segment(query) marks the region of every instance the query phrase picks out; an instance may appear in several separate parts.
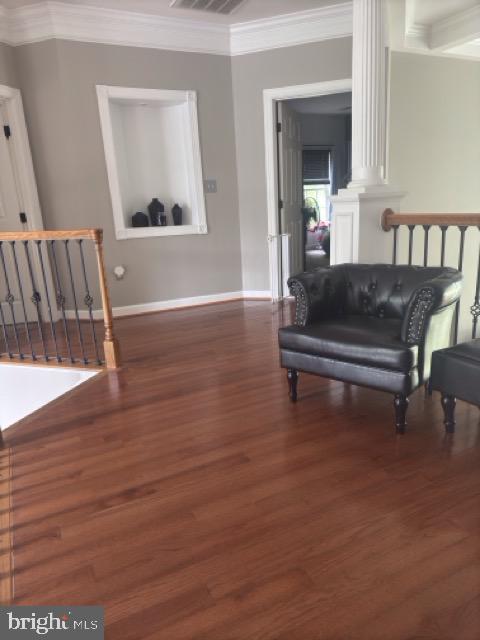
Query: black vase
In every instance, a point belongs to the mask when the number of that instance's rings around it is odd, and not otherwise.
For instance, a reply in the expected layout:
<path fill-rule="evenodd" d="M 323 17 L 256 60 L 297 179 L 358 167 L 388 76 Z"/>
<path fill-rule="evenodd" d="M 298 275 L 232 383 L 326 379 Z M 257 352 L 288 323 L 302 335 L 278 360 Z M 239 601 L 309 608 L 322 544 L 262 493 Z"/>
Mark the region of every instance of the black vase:
<path fill-rule="evenodd" d="M 148 227 L 149 223 L 148 218 L 146 214 L 140 211 L 135 213 L 132 217 L 132 227 Z"/>
<path fill-rule="evenodd" d="M 151 202 L 148 206 L 149 215 L 152 226 L 161 226 L 162 222 L 161 218 L 165 210 L 164 205 L 157 198 L 153 198 Z"/>
<path fill-rule="evenodd" d="M 172 214 L 174 225 L 182 225 L 182 216 L 183 212 L 181 207 L 177 204 L 175 204 L 172 209 Z"/>

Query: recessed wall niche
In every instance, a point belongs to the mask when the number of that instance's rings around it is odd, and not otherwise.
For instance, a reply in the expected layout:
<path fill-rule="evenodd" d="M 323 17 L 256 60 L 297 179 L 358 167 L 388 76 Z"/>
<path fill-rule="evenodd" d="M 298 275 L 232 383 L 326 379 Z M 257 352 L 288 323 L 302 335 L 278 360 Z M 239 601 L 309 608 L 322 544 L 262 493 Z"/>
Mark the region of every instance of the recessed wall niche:
<path fill-rule="evenodd" d="M 97 93 L 116 237 L 122 239 L 172 235 L 205 234 L 207 229 L 197 114 L 196 92 L 190 91 L 138 89 L 97 85 Z M 155 196 L 166 206 L 167 226 L 132 227 L 132 214 L 142 210 L 148 217 L 148 205 Z M 183 209 L 182 225 L 174 225 L 171 210 L 175 203 Z"/>

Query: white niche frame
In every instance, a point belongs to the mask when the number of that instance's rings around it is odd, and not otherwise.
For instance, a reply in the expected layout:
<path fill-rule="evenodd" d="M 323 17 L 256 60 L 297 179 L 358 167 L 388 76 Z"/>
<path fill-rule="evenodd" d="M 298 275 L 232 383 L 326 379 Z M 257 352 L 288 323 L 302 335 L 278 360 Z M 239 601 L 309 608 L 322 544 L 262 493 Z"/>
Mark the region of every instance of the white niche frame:
<path fill-rule="evenodd" d="M 198 123 L 197 102 L 197 92 L 192 90 L 160 90 L 101 85 L 96 85 L 100 120 L 111 200 L 116 239 L 120 240 L 136 238 L 201 234 L 208 234 Z M 110 103 L 117 101 L 134 105 L 146 102 L 169 106 L 183 106 L 183 115 L 186 167 L 192 223 L 187 225 L 150 227 L 133 228 L 126 225 L 125 214 L 123 205 L 114 139 L 114 130 L 111 116 Z"/>

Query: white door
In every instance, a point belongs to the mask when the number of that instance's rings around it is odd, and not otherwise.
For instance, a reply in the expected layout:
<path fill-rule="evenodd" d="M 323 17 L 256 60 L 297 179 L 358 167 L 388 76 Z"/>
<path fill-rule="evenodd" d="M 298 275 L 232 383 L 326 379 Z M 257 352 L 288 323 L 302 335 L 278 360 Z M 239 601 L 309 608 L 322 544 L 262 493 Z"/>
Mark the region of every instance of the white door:
<path fill-rule="evenodd" d="M 286 283 L 289 277 L 304 271 L 304 236 L 302 207 L 303 203 L 301 123 L 297 115 L 285 102 L 278 102 L 279 168 L 280 228 L 282 236 L 282 272 L 283 296 L 289 295 Z"/>
<path fill-rule="evenodd" d="M 4 322 L 9 325 L 13 323 L 13 319 L 21 326 L 25 321 L 32 322 L 38 319 L 36 308 L 32 301 L 34 290 L 39 291 L 41 283 L 38 278 L 37 261 L 33 247 L 29 247 L 30 268 L 24 244 L 17 241 L 14 246 L 9 242 L 2 242 L 0 253 L 0 298 Z M 0 231 L 17 231 L 28 230 L 26 224 L 22 224 L 19 214 L 23 213 L 21 187 L 11 147 L 11 135 L 8 129 L 9 125 L 5 105 L 0 102 Z M 0 351 L 4 349 L 2 344 Z"/>

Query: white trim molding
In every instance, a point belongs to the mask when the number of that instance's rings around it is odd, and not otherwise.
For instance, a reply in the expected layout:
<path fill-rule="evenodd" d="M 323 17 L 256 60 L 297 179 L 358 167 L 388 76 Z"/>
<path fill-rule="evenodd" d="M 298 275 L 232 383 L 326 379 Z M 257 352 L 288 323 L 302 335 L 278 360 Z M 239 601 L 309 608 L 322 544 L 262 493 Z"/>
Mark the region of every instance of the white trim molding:
<path fill-rule="evenodd" d="M 18 197 L 20 201 L 21 210 L 27 212 L 27 230 L 43 230 L 43 223 L 38 194 L 36 181 L 30 149 L 21 93 L 19 90 L 0 84 L 0 103 L 4 110 L 4 116 L 8 122 L 12 133 L 10 140 L 10 145 L 12 161 L 18 186 Z"/>
<path fill-rule="evenodd" d="M 238 55 L 289 46 L 294 46 L 328 39 L 352 36 L 352 5 L 350 1 L 341 4 L 265 19 L 232 25 L 230 30 L 231 38 L 230 49 L 231 55 Z"/>
<path fill-rule="evenodd" d="M 123 317 L 185 308 L 232 301 L 246 301 L 250 300 L 267 301 L 271 301 L 271 292 L 259 290 L 246 290 L 242 291 L 236 291 L 172 299 L 118 307 L 113 307 L 113 313 L 114 317 Z M 97 309 L 92 311 L 94 320 L 99 320 L 103 319 L 103 310 Z M 88 310 L 79 310 L 79 318 L 87 321 L 90 317 Z M 76 315 L 74 310 L 66 310 L 65 314 L 67 319 L 75 319 Z"/>
<path fill-rule="evenodd" d="M 0 84 L 0 105 L 4 122 L 10 126 L 11 134 L 9 141 L 9 147 L 11 162 L 16 184 L 16 189 L 20 210 L 27 214 L 26 230 L 30 231 L 37 230 L 43 230 L 44 227 L 30 147 L 21 94 L 20 90 Z M 44 267 L 50 298 L 54 299 L 55 295 L 50 266 L 47 262 Z M 34 269 L 40 283 L 42 270 L 38 255 L 34 252 L 32 258 Z M 47 311 L 45 296 L 42 291 L 42 308 L 46 318 L 48 310 Z M 54 307 L 52 312 L 54 319 L 58 318 L 57 311 Z"/>
<path fill-rule="evenodd" d="M 282 100 L 300 98 L 306 98 L 338 93 L 348 92 L 352 90 L 352 80 L 348 78 L 338 80 L 268 89 L 263 90 L 264 126 L 265 162 L 267 202 L 269 263 L 271 295 L 274 300 L 280 299 L 282 295 L 282 284 L 280 276 L 281 267 L 280 262 L 280 245 L 281 240 L 278 219 L 278 208 L 277 195 L 278 191 L 277 176 L 277 161 L 275 115 L 276 103 Z"/>
<path fill-rule="evenodd" d="M 433 24 L 430 29 L 429 40 L 429 45 L 431 49 L 449 50 L 454 47 L 472 42 L 480 36 L 480 5 L 475 6 L 438 21 Z"/>
<path fill-rule="evenodd" d="M 16 46 L 51 39 L 64 39 L 68 40 L 222 55 L 237 55 L 352 35 L 352 6 L 351 1 L 316 9 L 230 25 L 197 20 L 169 17 L 122 10 L 70 4 L 53 0 L 46 1 L 10 10 L 0 5 L 0 41 Z"/>
<path fill-rule="evenodd" d="M 389 10 L 391 14 L 390 28 L 393 50 L 404 51 L 411 51 L 429 55 L 459 58 L 480 59 L 480 48 L 475 45 L 475 41 L 480 37 L 480 4 L 459 11 L 455 2 L 451 2 L 451 14 L 435 19 L 434 14 L 428 23 L 416 22 L 416 9 L 424 0 L 405 0 L 403 16 L 399 9 L 402 3 L 389 3 Z"/>

